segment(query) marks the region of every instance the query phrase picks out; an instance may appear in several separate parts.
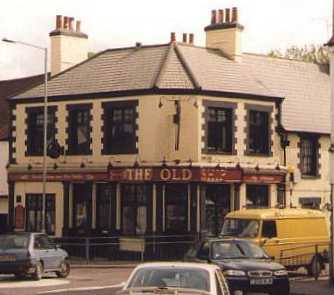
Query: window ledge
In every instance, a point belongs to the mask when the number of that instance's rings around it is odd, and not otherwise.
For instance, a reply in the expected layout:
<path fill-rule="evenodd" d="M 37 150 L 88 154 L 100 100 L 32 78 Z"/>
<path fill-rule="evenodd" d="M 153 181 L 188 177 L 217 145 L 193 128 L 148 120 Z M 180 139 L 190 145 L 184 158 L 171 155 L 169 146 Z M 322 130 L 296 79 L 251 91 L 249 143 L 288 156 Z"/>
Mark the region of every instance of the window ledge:
<path fill-rule="evenodd" d="M 202 152 L 203 154 L 218 155 L 237 155 L 237 151 L 226 152 L 222 151 L 212 151 L 206 150 Z"/>
<path fill-rule="evenodd" d="M 245 156 L 258 157 L 271 157 L 273 156 L 272 152 L 264 153 L 257 153 L 253 152 L 245 151 L 245 155 L 244 153 Z"/>

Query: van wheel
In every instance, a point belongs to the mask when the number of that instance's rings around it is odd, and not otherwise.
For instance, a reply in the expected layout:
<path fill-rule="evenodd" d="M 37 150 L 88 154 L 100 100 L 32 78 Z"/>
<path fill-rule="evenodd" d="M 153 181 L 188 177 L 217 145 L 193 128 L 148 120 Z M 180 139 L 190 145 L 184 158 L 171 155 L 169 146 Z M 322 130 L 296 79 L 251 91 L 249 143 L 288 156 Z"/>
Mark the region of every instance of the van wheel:
<path fill-rule="evenodd" d="M 318 278 L 320 275 L 323 267 L 322 264 L 320 256 L 314 256 L 312 259 L 311 263 L 307 266 L 307 271 L 309 276 L 311 276 L 315 278 Z"/>

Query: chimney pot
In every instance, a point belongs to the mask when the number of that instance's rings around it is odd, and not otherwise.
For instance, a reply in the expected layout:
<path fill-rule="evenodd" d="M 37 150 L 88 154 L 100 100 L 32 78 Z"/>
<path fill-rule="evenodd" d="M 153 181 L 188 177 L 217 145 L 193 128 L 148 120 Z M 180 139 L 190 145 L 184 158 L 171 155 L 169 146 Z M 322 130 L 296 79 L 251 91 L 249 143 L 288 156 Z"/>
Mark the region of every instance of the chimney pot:
<path fill-rule="evenodd" d="M 189 44 L 193 45 L 194 43 L 194 35 L 195 34 L 191 33 L 189 35 Z"/>
<path fill-rule="evenodd" d="M 64 19 L 63 29 L 68 30 L 69 24 L 69 17 L 65 16 Z"/>
<path fill-rule="evenodd" d="M 185 33 L 183 33 L 183 43 L 187 43 L 187 34 Z"/>
<path fill-rule="evenodd" d="M 171 32 L 170 41 L 171 42 L 175 42 L 176 40 L 176 36 L 175 32 Z"/>
<path fill-rule="evenodd" d="M 56 18 L 56 30 L 61 30 L 62 26 L 62 15 L 57 15 Z"/>
<path fill-rule="evenodd" d="M 226 8 L 225 11 L 225 21 L 226 23 L 230 23 L 230 8 Z"/>
<path fill-rule="evenodd" d="M 238 22 L 238 11 L 237 7 L 233 7 L 232 10 L 232 22 Z"/>
<path fill-rule="evenodd" d="M 79 33 L 81 32 L 81 22 L 82 21 L 78 20 L 76 22 L 76 32 Z"/>
<path fill-rule="evenodd" d="M 73 31 L 73 24 L 74 18 L 73 17 L 69 17 L 69 30 L 72 31 Z"/>
<path fill-rule="evenodd" d="M 213 25 L 216 24 L 217 18 L 217 14 L 216 10 L 212 10 L 211 20 L 211 24 Z"/>
<path fill-rule="evenodd" d="M 218 19 L 218 23 L 224 23 L 224 10 L 222 9 L 219 10 Z"/>

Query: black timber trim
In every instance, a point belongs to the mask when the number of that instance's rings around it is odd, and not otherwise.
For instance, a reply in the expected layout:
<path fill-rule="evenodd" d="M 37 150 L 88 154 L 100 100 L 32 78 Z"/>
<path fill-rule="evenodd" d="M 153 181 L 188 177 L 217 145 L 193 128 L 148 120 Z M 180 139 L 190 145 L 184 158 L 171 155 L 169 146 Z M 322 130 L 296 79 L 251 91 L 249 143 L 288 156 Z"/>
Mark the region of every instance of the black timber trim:
<path fill-rule="evenodd" d="M 272 116 L 273 110 L 273 106 L 267 106 L 251 104 L 245 104 L 245 106 L 246 114 L 244 119 L 246 123 L 246 125 L 244 131 L 245 137 L 244 141 L 244 145 L 246 148 L 244 152 L 245 155 L 248 156 L 265 157 L 269 157 L 273 156 L 272 148 L 274 143 L 273 144 L 272 137 L 274 133 L 273 127 L 274 129 L 274 124 Z M 255 111 L 264 112 L 268 113 L 268 153 L 254 153 L 249 151 L 249 112 L 251 111 Z"/>
<path fill-rule="evenodd" d="M 201 142 L 204 143 L 204 148 L 202 148 L 202 153 L 205 154 L 229 155 L 236 155 L 237 153 L 236 147 L 237 141 L 237 117 L 236 110 L 238 106 L 238 104 L 236 103 L 220 101 L 204 100 L 203 101 L 204 111 L 202 114 L 202 118 L 204 119 L 204 123 L 202 126 L 202 131 L 204 131 L 204 136 L 202 136 Z M 210 107 L 223 108 L 232 110 L 232 127 L 231 152 L 225 152 L 209 151 L 207 146 L 208 142 L 208 108 Z"/>
<path fill-rule="evenodd" d="M 101 121 L 103 125 L 101 127 L 101 132 L 102 136 L 101 140 L 102 148 L 101 154 L 103 155 L 124 154 L 137 154 L 138 152 L 138 131 L 139 127 L 137 121 L 139 116 L 138 109 L 139 101 L 137 100 L 127 100 L 125 101 L 103 102 L 102 103 L 102 107 L 103 111 L 101 117 Z M 110 152 L 106 146 L 106 139 L 105 135 L 106 131 L 106 120 L 107 122 L 106 114 L 110 109 L 115 108 L 119 108 L 122 107 L 133 107 L 135 110 L 135 119 L 134 117 L 135 123 L 135 143 L 134 149 L 133 149 L 126 151 L 125 150 L 121 152 Z"/>
<path fill-rule="evenodd" d="M 9 109 L 10 109 L 9 136 L 9 164 L 16 164 L 16 157 L 13 155 L 16 154 L 16 147 L 14 147 L 14 143 L 16 145 L 16 134 L 15 136 L 13 135 L 15 131 L 15 135 L 16 133 L 16 126 L 13 125 L 13 121 L 17 123 L 16 119 L 16 115 L 13 114 L 15 110 L 16 112 L 16 106 L 14 106 L 10 105 Z"/>
<path fill-rule="evenodd" d="M 320 137 L 318 134 L 306 133 L 299 133 L 298 135 L 298 139 L 299 139 L 297 144 L 298 150 L 297 154 L 298 164 L 297 166 L 300 172 L 301 178 L 304 179 L 317 179 L 321 178 L 321 172 L 320 174 L 321 166 L 321 150 Z M 315 165 L 316 165 L 315 171 L 316 170 L 314 175 L 306 175 L 302 173 L 301 164 L 301 141 L 303 138 L 310 139 L 314 141 L 316 146 L 317 152 L 315 160 L 316 161 Z"/>
<path fill-rule="evenodd" d="M 15 183 L 11 181 L 9 181 L 8 184 L 8 230 L 11 231 L 14 229 L 15 221 L 14 207 L 15 189 Z"/>
<path fill-rule="evenodd" d="M 89 103 L 81 104 L 77 103 L 79 104 L 72 104 L 66 105 L 66 127 L 65 132 L 67 136 L 65 140 L 66 149 L 66 153 L 67 155 L 76 156 L 88 155 L 92 155 L 92 142 L 93 138 L 92 133 L 93 129 L 92 127 L 93 117 L 92 113 L 93 103 Z M 76 110 L 89 110 L 89 119 L 90 143 L 90 147 L 87 153 L 74 153 L 74 152 L 70 150 L 69 145 L 70 147 L 70 134 L 71 130 L 70 125 L 70 112 Z"/>
<path fill-rule="evenodd" d="M 42 113 L 44 114 L 44 107 L 42 106 L 38 106 L 34 107 L 26 107 L 25 110 L 26 115 L 25 124 L 25 156 L 28 157 L 32 157 L 37 156 L 39 157 L 43 155 L 43 151 L 42 153 L 34 153 L 30 152 L 28 148 L 29 142 L 29 132 L 28 128 L 29 124 L 29 118 L 30 114 L 43 112 Z M 58 118 L 56 114 L 58 110 L 58 106 L 49 106 L 47 107 L 48 115 L 53 113 L 54 117 L 54 121 L 55 127 L 54 125 L 55 138 L 58 133 L 57 122 L 58 122 Z"/>
<path fill-rule="evenodd" d="M 68 182 L 63 182 L 63 194 L 64 198 L 63 205 L 63 226 L 62 233 L 63 231 L 63 236 L 67 236 L 69 231 L 69 211 L 70 205 L 69 200 L 70 200 L 69 196 L 70 192 L 70 183 Z"/>
<path fill-rule="evenodd" d="M 237 92 L 217 91 L 198 89 L 181 89 L 173 88 L 167 89 L 154 87 L 147 89 L 138 89 L 118 91 L 101 92 L 93 93 L 73 94 L 52 96 L 51 94 L 48 98 L 49 102 L 58 101 L 70 101 L 88 99 L 91 101 L 92 97 L 97 98 L 111 98 L 128 96 L 151 95 L 157 94 L 158 95 L 169 95 L 201 95 L 217 97 L 231 98 L 235 98 L 239 99 L 241 98 L 250 99 L 258 101 L 267 101 L 271 102 L 284 100 L 284 97 L 276 96 L 269 96 L 254 94 Z M 11 104 L 24 103 L 32 103 L 43 102 L 44 97 L 28 97 L 24 98 L 16 98 L 11 100 Z"/>

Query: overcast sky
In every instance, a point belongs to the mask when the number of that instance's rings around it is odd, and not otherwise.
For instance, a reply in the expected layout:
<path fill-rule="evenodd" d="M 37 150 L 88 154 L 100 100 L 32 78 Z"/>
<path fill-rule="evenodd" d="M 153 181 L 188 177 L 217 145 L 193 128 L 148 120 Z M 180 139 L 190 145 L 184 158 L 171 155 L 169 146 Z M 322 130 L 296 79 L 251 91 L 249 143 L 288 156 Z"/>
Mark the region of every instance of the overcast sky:
<path fill-rule="evenodd" d="M 241 24 L 245 26 L 242 42 L 243 51 L 247 52 L 266 53 L 272 49 L 279 49 L 283 50 L 291 45 L 322 44 L 328 40 L 331 34 L 331 24 L 332 0 L 96 0 L 92 1 L 80 0 L 2 0 L 0 10 L 0 39 L 4 37 L 32 43 L 42 46 L 49 46 L 49 33 L 55 26 L 55 15 L 60 14 L 66 16 L 71 16 L 82 21 L 82 31 L 88 34 L 90 50 L 94 52 L 109 48 L 132 46 L 137 41 L 148 44 L 168 43 L 170 32 L 175 31 L 179 41 L 183 32 L 195 33 L 195 45 L 204 46 L 205 36 L 203 29 L 210 21 L 211 10 L 238 6 Z M 0 41 L 0 80 L 11 79 L 36 74 L 43 72 L 43 57 L 42 52 L 29 48 L 23 48 L 17 45 L 7 44 Z"/>

